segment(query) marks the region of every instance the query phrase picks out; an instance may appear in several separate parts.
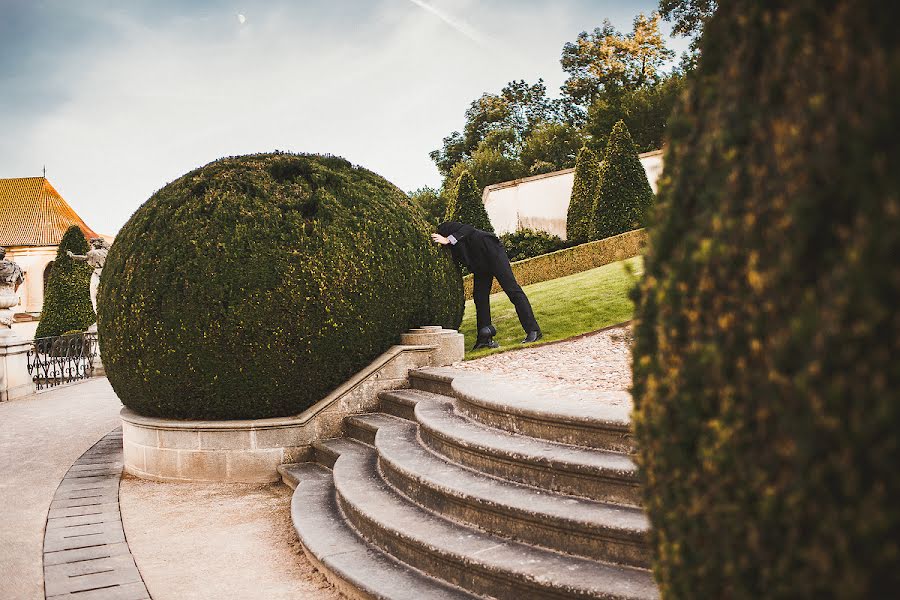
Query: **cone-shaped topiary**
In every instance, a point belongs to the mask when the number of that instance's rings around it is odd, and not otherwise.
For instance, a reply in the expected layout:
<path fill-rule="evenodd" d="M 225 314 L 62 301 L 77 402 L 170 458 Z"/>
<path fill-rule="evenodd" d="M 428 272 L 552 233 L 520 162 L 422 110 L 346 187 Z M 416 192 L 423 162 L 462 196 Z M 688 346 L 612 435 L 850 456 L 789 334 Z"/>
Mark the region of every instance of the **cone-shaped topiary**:
<path fill-rule="evenodd" d="M 68 257 L 67 250 L 79 255 L 85 255 L 90 249 L 82 231 L 76 224 L 67 229 L 59 244 L 56 258 L 51 268 L 46 287 L 41 317 L 35 333 L 35 338 L 57 336 L 74 330 L 83 331 L 95 322 L 95 316 L 90 298 L 90 279 L 93 269 L 85 263 L 76 261 Z"/>
<path fill-rule="evenodd" d="M 573 187 L 567 213 L 566 233 L 568 242 L 583 243 L 590 239 L 592 217 L 600 181 L 600 163 L 595 153 L 585 145 L 578 153 L 576 161 Z"/>
<path fill-rule="evenodd" d="M 659 210 L 652 228 L 637 313 L 633 362 L 636 433 L 656 556 L 655 570 L 663 598 L 802 599 L 887 597 L 900 586 L 900 477 L 896 476 L 900 458 L 900 310 L 900 148 L 896 139 L 900 126 L 900 39 L 883 3 L 870 0 L 763 2 L 720 2 L 703 35 L 700 65 L 672 122 Z"/>
<path fill-rule="evenodd" d="M 191 172 L 162 188 L 137 210 L 118 235 L 105 266 L 99 320 L 104 363 L 110 381 L 123 404 L 142 414 L 172 418 L 229 419 L 274 417 L 300 413 L 398 341 L 403 331 L 429 323 L 457 328 L 461 320 L 463 301 L 461 277 L 449 257 L 430 241 L 424 214 L 403 192 L 378 175 L 336 157 L 276 153 L 224 158 Z"/>
<path fill-rule="evenodd" d="M 482 195 L 475 179 L 468 171 L 464 171 L 460 176 L 455 187 L 455 191 L 448 204 L 445 221 L 455 221 L 468 224 L 487 232 L 495 233 L 482 200 Z"/>
<path fill-rule="evenodd" d="M 607 145 L 601 170 L 600 183 L 593 210 L 592 227 L 592 239 L 603 239 L 636 229 L 644 226 L 645 216 L 653 201 L 653 193 L 629 132 L 624 122 L 620 120 L 614 125 Z"/>

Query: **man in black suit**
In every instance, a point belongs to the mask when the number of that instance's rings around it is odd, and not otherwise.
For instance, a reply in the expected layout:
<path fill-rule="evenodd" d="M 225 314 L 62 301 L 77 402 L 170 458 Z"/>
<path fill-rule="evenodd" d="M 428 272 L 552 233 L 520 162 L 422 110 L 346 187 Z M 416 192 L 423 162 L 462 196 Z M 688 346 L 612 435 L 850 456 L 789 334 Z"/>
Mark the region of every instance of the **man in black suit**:
<path fill-rule="evenodd" d="M 431 235 L 434 242 L 450 247 L 454 260 L 468 267 L 473 274 L 474 282 L 473 296 L 475 305 L 478 331 L 476 343 L 473 349 L 499 347 L 498 343 L 492 339 L 497 331 L 491 322 L 490 307 L 490 291 L 495 277 L 513 304 L 526 335 L 522 343 L 530 343 L 536 341 L 543 336 L 535 318 L 528 298 L 515 278 L 506 252 L 499 239 L 495 235 L 475 228 L 470 225 L 451 221 L 440 224 L 438 232 Z"/>

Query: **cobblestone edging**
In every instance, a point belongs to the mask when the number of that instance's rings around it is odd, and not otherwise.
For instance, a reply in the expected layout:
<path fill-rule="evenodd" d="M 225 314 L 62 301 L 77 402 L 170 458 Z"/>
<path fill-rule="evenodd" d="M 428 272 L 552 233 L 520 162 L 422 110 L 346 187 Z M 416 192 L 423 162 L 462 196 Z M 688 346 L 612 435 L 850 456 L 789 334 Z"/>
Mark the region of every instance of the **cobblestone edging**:
<path fill-rule="evenodd" d="M 60 483 L 50 506 L 45 532 L 43 553 L 45 598 L 54 600 L 69 598 L 81 600 L 141 600 L 151 598 L 136 566 L 125 538 L 119 507 L 119 487 L 123 466 L 122 435 L 120 427 L 105 436 L 75 462 Z"/>

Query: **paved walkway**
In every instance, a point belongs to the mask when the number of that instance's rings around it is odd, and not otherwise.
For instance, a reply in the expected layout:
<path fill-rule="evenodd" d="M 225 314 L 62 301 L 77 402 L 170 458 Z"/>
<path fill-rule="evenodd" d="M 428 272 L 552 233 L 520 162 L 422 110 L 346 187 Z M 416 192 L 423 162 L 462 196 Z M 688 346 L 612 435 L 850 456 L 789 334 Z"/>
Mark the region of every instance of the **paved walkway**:
<path fill-rule="evenodd" d="M 290 490 L 285 486 L 243 486 L 231 484 L 165 484 L 124 477 L 118 493 L 125 536 L 141 576 L 154 600 L 221 599 L 334 600 L 341 598 L 304 558 L 290 521 Z M 44 600 L 42 557 L 46 520 L 50 506 L 61 480 L 82 454 L 119 425 L 120 404 L 106 378 L 100 378 L 0 404 L 0 600 Z"/>
<path fill-rule="evenodd" d="M 44 600 L 42 561 L 44 530 L 50 505 L 59 484 L 75 461 L 106 434 L 120 425 L 118 415 L 121 404 L 104 377 L 60 388 L 17 400 L 0 403 L 0 575 L 0 599 Z"/>

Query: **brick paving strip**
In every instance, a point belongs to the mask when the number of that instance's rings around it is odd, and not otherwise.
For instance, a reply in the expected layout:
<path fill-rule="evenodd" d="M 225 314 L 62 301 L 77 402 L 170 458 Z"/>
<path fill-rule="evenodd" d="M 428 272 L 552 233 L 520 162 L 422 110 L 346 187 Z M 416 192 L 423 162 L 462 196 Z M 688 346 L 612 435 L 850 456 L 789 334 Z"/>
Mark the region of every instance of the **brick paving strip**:
<path fill-rule="evenodd" d="M 119 485 L 123 468 L 122 433 L 119 428 L 106 435 L 76 461 L 61 482 L 51 503 L 46 526 L 43 550 L 45 597 L 49 600 L 68 598 L 83 600 L 141 600 L 151 598 L 136 566 L 125 538 L 119 507 Z"/>

